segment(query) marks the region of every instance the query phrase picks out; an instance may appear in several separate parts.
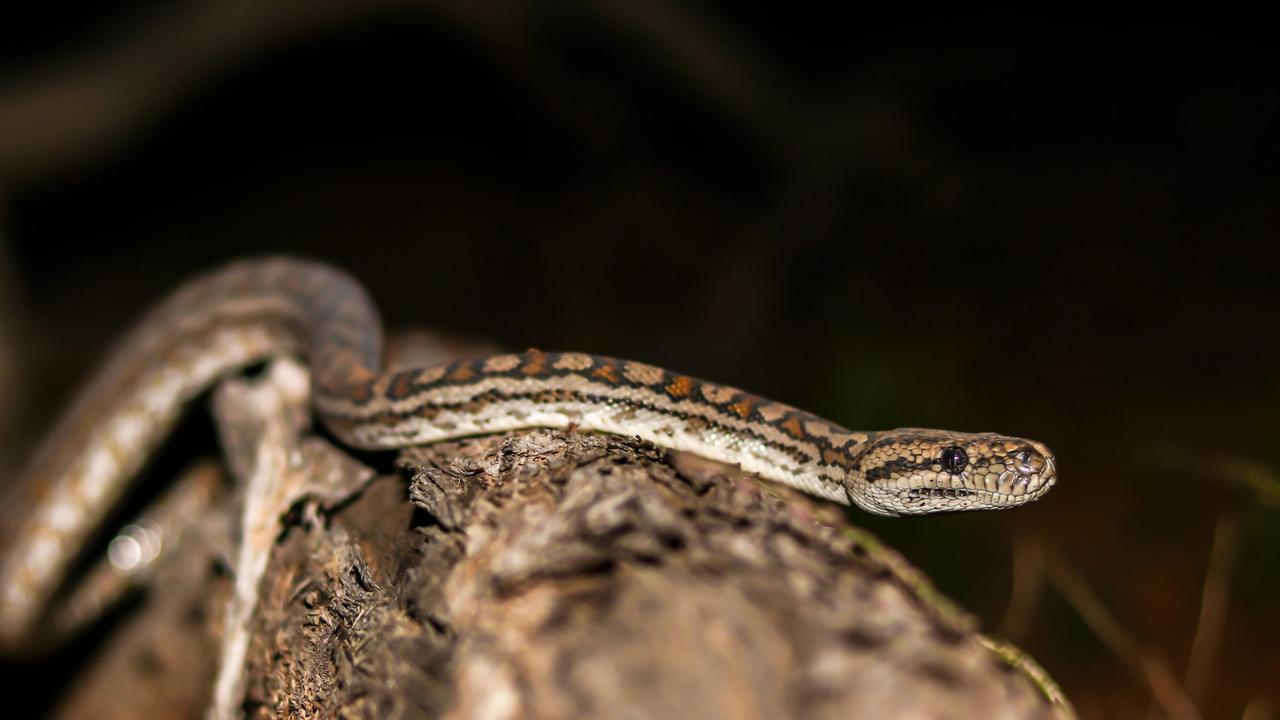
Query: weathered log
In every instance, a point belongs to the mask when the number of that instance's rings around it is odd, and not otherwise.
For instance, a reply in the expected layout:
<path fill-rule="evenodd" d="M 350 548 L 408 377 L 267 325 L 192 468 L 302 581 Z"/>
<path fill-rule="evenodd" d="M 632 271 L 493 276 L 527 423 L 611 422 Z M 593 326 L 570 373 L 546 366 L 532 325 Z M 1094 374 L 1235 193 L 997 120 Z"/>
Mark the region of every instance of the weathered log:
<path fill-rule="evenodd" d="M 296 404 L 306 397 L 272 371 L 250 393 L 242 382 L 215 403 L 233 470 L 254 498 L 254 473 L 283 477 L 256 501 L 273 526 L 238 531 L 254 549 L 236 555 L 250 598 L 232 589 L 232 579 L 209 571 L 215 552 L 193 553 L 176 563 L 215 591 L 161 583 L 149 602 L 181 594 L 201 609 L 184 632 L 202 636 L 206 654 L 222 656 L 222 675 L 215 681 L 204 658 L 192 658 L 186 705 L 168 707 L 169 714 L 200 715 L 211 694 L 215 715 L 322 717 L 981 717 L 986 718 L 1071 717 L 1071 709 L 1032 662 L 1010 662 L 901 558 L 850 526 L 841 510 L 758 480 L 735 469 L 621 437 L 535 430 L 407 450 L 400 457 L 401 472 L 370 478 L 364 467 L 307 433 Z M 131 651 L 174 634 L 172 615 L 160 615 Z M 185 667 L 175 659 L 134 683 L 169 684 Z M 85 688 L 66 714 L 105 707 Z M 265 553 L 261 580 L 244 575 L 252 553 Z M 131 681 L 126 675 L 96 683 L 102 689 Z"/>

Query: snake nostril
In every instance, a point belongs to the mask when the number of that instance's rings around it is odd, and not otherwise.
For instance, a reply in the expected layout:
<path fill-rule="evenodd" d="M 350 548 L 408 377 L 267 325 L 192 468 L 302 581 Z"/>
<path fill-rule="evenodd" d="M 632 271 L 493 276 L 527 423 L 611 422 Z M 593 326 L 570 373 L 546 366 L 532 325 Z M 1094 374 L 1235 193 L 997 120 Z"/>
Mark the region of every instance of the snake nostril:
<path fill-rule="evenodd" d="M 1044 470 L 1047 464 L 1045 457 L 1027 448 L 1024 448 L 1013 455 L 1017 463 L 1017 471 L 1023 475 L 1030 475 L 1038 473 Z"/>

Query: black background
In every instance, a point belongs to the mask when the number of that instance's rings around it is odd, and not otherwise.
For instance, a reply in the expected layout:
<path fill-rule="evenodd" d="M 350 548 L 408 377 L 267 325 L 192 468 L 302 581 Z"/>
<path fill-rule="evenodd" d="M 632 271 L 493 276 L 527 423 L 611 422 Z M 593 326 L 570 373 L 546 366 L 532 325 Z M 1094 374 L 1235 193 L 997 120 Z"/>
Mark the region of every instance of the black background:
<path fill-rule="evenodd" d="M 124 129 L 56 160 L 14 161 L 28 127 L 0 114 L 0 229 L 9 266 L 23 414 L 4 442 L 12 469 L 108 342 L 180 279 L 231 257 L 279 251 L 321 257 L 347 268 L 369 285 L 391 329 L 424 326 L 517 348 L 571 349 L 635 358 L 789 401 L 856 429 L 916 426 L 993 430 L 1043 439 L 1059 453 L 1060 485 L 1037 505 L 1014 512 L 903 520 L 855 518 L 926 571 L 992 631 L 1003 631 L 1046 666 L 1085 717 L 1128 717 L 1149 707 L 1149 691 L 1052 585 L 1022 622 L 1007 618 L 1016 549 L 1042 547 L 1085 579 L 1127 631 L 1182 673 L 1195 631 L 1215 525 L 1240 528 L 1222 648 L 1202 708 L 1208 717 L 1239 717 L 1247 705 L 1278 704 L 1280 545 L 1275 501 L 1239 482 L 1241 463 L 1269 478 L 1280 421 L 1280 360 L 1276 60 L 1264 27 L 1180 17 L 1091 23 L 1006 16 L 850 16 L 824 6 L 746 10 L 735 3 L 507 2 L 476 8 L 385 2 L 365 6 L 331 1 L 281 6 L 273 20 L 227 12 L 244 25 L 201 65 L 189 41 L 175 41 L 150 71 L 199 65 Z M 209 9 L 138 2 L 89 10 L 54 3 L 0 20 L 0 110 L 35 84 L 60 82 L 187 13 Z M 128 83 L 109 81 L 105 101 L 67 105 L 66 115 L 96 118 L 110 102 L 128 103 Z"/>

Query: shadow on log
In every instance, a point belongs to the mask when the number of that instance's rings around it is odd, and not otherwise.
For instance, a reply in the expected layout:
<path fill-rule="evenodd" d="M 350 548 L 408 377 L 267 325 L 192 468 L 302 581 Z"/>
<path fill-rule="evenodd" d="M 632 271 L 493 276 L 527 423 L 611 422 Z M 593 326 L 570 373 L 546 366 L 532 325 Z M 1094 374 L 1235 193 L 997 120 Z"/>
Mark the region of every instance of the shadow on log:
<path fill-rule="evenodd" d="M 186 581 L 155 584 L 147 604 L 162 606 L 175 595 L 199 610 L 177 629 L 172 614 L 139 613 L 119 634 L 98 665 L 117 669 L 77 688 L 63 715 L 103 714 L 129 683 L 168 687 L 174 704 L 150 709 L 170 715 L 212 716 L 531 718 L 595 717 L 732 718 L 921 717 L 1070 718 L 1071 709 L 1030 659 L 1012 663 L 895 554 L 848 526 L 842 511 L 724 466 L 621 437 L 538 430 L 410 449 L 400 455 L 401 474 L 378 476 L 305 431 L 305 392 L 273 368 L 261 381 L 225 383 L 214 403 L 233 472 L 246 491 L 211 512 L 227 515 L 256 504 L 270 516 L 270 525 L 235 530 L 262 558 L 258 583 L 244 570 L 258 561 L 242 550 L 235 561 L 240 577 L 208 572 L 218 553 L 178 550 Z M 203 652 L 182 634 L 200 636 L 208 654 L 223 657 L 221 676 L 212 679 L 208 661 L 183 663 L 183 653 L 155 652 L 149 675 L 136 672 L 138 648 L 185 641 L 186 657 Z M 266 490 L 253 484 L 262 473 L 278 476 Z M 191 685 L 186 694 L 173 691 L 174 681 Z"/>

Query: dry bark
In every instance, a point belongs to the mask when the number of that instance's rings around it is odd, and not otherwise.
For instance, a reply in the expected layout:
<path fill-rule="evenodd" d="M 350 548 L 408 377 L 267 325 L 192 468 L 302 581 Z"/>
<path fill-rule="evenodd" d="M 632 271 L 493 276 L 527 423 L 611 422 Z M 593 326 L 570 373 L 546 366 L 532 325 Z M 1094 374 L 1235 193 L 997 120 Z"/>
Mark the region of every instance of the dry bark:
<path fill-rule="evenodd" d="M 235 612 L 204 611 L 204 634 L 227 646 L 243 630 L 247 653 L 229 672 L 235 677 L 233 703 L 217 712 L 258 717 L 866 717 L 1071 717 L 1069 705 L 1051 700 L 1055 689 L 1009 663 L 897 556 L 850 527 L 837 509 L 766 484 L 730 468 L 626 438 L 558 431 L 521 432 L 407 450 L 400 457 L 401 472 L 367 480 L 363 468 L 296 426 L 292 438 L 264 431 L 259 414 L 282 411 L 249 401 L 215 403 L 227 442 L 234 474 L 245 476 L 272 454 L 252 439 L 269 435 L 289 460 L 283 474 L 321 473 L 326 482 L 274 497 L 290 511 L 262 549 L 270 555 L 243 628 L 236 628 Z M 190 707 L 170 707 L 170 714 L 202 715 L 213 682 L 207 663 L 192 663 L 206 692 L 190 694 Z M 230 581 L 214 574 L 215 596 L 225 603 Z M 162 585 L 152 595 L 179 592 Z"/>

